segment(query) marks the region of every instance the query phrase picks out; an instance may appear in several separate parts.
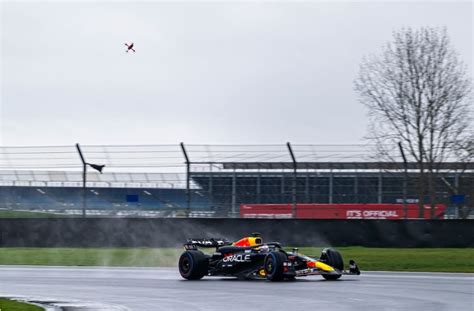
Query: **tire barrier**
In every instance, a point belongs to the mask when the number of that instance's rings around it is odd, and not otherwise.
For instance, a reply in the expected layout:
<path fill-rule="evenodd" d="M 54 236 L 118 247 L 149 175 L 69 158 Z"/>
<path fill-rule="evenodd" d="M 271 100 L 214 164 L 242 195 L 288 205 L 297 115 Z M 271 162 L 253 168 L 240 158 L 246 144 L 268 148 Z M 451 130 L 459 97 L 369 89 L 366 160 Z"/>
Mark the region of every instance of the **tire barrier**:
<path fill-rule="evenodd" d="M 135 218 L 56 218 L 46 219 L 6 218 L 0 220 L 0 247 L 179 247 L 189 238 L 226 238 L 230 240 L 236 240 L 253 232 L 261 233 L 265 241 L 277 241 L 288 246 L 355 246 L 378 247 L 474 247 L 474 220 L 359 220 L 265 219 L 195 218 L 157 218 L 153 219 Z"/>

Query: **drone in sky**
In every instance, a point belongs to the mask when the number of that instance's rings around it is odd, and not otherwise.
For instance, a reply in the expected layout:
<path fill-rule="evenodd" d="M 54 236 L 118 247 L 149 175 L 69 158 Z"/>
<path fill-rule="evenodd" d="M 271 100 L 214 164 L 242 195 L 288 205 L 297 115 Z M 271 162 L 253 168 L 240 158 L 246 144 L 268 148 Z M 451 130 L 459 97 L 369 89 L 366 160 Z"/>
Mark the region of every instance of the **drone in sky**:
<path fill-rule="evenodd" d="M 133 42 L 130 44 L 125 43 L 125 46 L 127 46 L 127 51 L 126 49 L 127 54 L 131 49 L 131 51 L 136 52 L 134 48 L 132 47 L 134 47 L 134 43 Z"/>

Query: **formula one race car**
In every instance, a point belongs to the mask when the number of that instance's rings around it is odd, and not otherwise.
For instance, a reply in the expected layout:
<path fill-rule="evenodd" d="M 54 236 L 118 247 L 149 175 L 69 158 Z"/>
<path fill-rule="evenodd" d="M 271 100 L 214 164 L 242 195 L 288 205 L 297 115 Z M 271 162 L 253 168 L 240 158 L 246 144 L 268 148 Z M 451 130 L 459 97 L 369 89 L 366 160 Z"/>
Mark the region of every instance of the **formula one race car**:
<path fill-rule="evenodd" d="M 198 280 L 205 276 L 233 276 L 244 279 L 267 279 L 271 281 L 281 281 L 285 279 L 292 280 L 296 277 L 312 275 L 320 275 L 327 280 L 338 280 L 343 274 L 354 275 L 359 275 L 360 271 L 354 260 L 349 260 L 349 271 L 344 271 L 343 259 L 339 252 L 331 248 L 324 248 L 319 259 L 312 258 L 299 253 L 297 248 L 290 252 L 285 251 L 278 242 L 263 243 L 261 236 L 255 232 L 251 237 L 246 237 L 236 242 L 232 243 L 225 239 L 189 239 L 184 245 L 185 250 L 179 258 L 179 270 L 182 277 L 189 280 Z M 204 253 L 197 248 L 217 248 L 213 254 Z"/>

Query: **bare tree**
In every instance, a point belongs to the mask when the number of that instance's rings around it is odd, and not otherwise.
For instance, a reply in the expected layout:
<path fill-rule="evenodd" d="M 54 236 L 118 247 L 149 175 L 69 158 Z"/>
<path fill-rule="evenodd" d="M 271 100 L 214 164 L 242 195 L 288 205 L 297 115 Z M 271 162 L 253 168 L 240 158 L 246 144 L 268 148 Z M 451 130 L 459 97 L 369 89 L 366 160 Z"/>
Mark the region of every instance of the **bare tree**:
<path fill-rule="evenodd" d="M 401 141 L 409 159 L 416 162 L 419 170 L 418 199 L 420 208 L 419 217 L 423 217 L 424 194 L 428 191 L 433 216 L 436 199 L 436 174 L 438 170 L 438 164 L 446 161 L 459 160 L 460 150 L 471 143 L 473 137 L 472 121 L 469 108 L 472 108 L 471 81 L 467 73 L 467 68 L 450 45 L 446 29 L 432 28 L 428 27 L 415 30 L 408 28 L 393 32 L 393 41 L 385 45 L 381 54 L 364 58 L 355 82 L 355 90 L 359 94 L 361 102 L 368 107 L 371 120 L 368 139 L 374 140 L 379 157 L 386 160 L 394 160 L 392 150 Z M 472 161 L 472 153 L 467 153 L 468 158 L 462 161 Z"/>

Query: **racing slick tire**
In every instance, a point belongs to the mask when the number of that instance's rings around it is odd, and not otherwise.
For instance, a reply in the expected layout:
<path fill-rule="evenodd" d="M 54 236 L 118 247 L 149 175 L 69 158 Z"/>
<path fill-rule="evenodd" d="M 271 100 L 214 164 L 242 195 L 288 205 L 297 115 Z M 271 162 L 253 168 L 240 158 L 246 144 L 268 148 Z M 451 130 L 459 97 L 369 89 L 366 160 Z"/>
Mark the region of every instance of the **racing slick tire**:
<path fill-rule="evenodd" d="M 189 280 L 197 280 L 208 274 L 208 269 L 209 261 L 205 254 L 200 251 L 194 250 L 187 250 L 180 256 L 178 265 L 179 267 L 179 271 L 182 277 Z"/>
<path fill-rule="evenodd" d="M 285 253 L 276 251 L 278 252 L 271 252 L 265 257 L 264 262 L 264 267 L 267 279 L 271 281 L 282 281 L 284 278 L 284 262 L 288 259 Z"/>
<path fill-rule="evenodd" d="M 320 260 L 334 268 L 340 270 L 338 271 L 343 271 L 344 267 L 343 260 L 341 254 L 337 251 L 331 248 L 324 248 L 321 254 Z M 342 274 L 322 274 L 323 278 L 327 280 L 336 280 L 340 278 Z"/>

